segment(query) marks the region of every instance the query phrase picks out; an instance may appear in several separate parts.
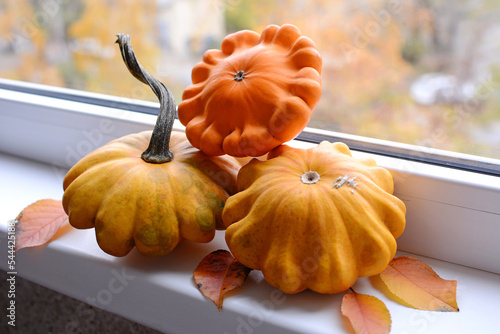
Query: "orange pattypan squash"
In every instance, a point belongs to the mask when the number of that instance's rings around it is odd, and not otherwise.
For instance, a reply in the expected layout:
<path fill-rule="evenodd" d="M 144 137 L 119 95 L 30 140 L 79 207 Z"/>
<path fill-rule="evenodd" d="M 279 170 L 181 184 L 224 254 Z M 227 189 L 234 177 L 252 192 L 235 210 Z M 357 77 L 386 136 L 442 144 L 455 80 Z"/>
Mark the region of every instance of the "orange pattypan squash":
<path fill-rule="evenodd" d="M 262 271 L 265 278 L 269 283 L 287 293 L 295 293 L 308 289 L 318 292 L 331 294 L 343 291 L 352 286 L 358 277 L 375 275 L 383 271 L 394 256 L 397 248 L 396 239 L 404 230 L 406 208 L 402 201 L 393 195 L 393 180 L 389 171 L 376 165 L 372 159 L 357 159 L 352 157 L 349 148 L 343 143 L 323 142 L 316 147 L 309 149 L 297 149 L 283 145 L 271 151 L 267 161 L 253 160 L 241 168 L 238 177 L 238 192 L 227 200 L 223 213 L 223 220 L 226 226 L 226 241 L 235 258 L 248 267 Z"/>
<path fill-rule="evenodd" d="M 161 107 L 155 129 L 119 138 L 88 154 L 69 170 L 64 180 L 63 206 L 73 227 L 85 229 L 95 227 L 97 242 L 104 251 L 115 256 L 125 256 L 135 245 L 140 253 L 152 256 L 166 255 L 183 239 L 199 242 L 207 242 L 213 239 L 216 228 L 223 228 L 221 214 L 227 197 L 236 191 L 236 176 L 240 166 L 234 158 L 226 156 L 211 157 L 191 146 L 182 132 L 171 132 L 175 113 L 175 105 L 168 89 L 142 69 L 136 60 L 127 35 L 120 35 L 118 40 L 125 62 L 134 76 L 143 82 L 148 83 L 159 98 Z"/>
<path fill-rule="evenodd" d="M 228 35 L 223 41 L 220 50 L 208 50 L 201 61 L 192 70 L 192 85 L 185 90 L 178 108 L 178 116 L 181 123 L 186 126 L 186 134 L 191 144 L 209 155 L 218 155 L 227 154 L 237 157 L 263 155 L 282 143 L 292 139 L 301 132 L 308 122 L 312 112 L 321 97 L 321 84 L 320 77 L 322 62 L 320 55 L 312 40 L 302 35 L 295 26 L 287 24 L 282 26 L 270 25 L 260 35 L 256 32 L 245 30 Z"/>

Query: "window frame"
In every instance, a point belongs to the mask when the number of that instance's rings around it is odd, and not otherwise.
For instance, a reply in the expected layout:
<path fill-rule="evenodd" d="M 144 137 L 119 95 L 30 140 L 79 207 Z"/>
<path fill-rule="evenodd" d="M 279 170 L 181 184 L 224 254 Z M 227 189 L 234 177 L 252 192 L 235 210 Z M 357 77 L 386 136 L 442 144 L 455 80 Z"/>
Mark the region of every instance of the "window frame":
<path fill-rule="evenodd" d="M 341 141 L 345 143 L 352 149 L 363 152 L 430 164 L 490 175 L 500 176 L 500 160 L 496 159 L 442 150 L 434 148 L 401 143 L 349 134 L 306 127 L 295 139 L 316 144 L 324 140 L 331 141 Z M 123 98 L 107 95 L 70 89 L 4 79 L 0 78 L 0 89 L 8 90 L 42 96 L 50 97 L 62 100 L 71 101 L 110 108 L 119 109 L 148 114 L 157 115 L 158 109 L 158 104 L 145 101 Z"/>
<path fill-rule="evenodd" d="M 369 152 L 368 146 L 394 152 L 408 149 L 406 145 L 313 129 L 307 129 L 289 144 L 299 147 L 313 147 L 319 140 L 343 141 L 351 146 L 354 156 L 374 158 L 378 164 L 393 172 L 395 183 L 395 194 L 405 201 L 408 221 L 406 233 L 397 241 L 402 250 L 484 270 L 500 273 L 500 259 L 491 261 L 476 259 L 480 254 L 489 253 L 500 254 L 500 246 L 492 238 L 500 233 L 500 178 L 486 173 L 474 172 L 417 161 L 402 157 L 390 156 L 395 154 L 384 154 Z M 133 111 L 142 108 L 155 109 L 159 104 L 72 90 L 0 79 L 0 83 L 8 83 L 46 91 L 45 95 L 10 90 L 0 89 L 0 120 L 3 129 L 0 134 L 0 151 L 50 164 L 62 179 L 67 169 L 87 153 L 109 141 L 127 134 L 152 129 L 156 119 L 155 115 Z M 462 243 L 452 242 L 467 237 L 459 233 L 460 229 L 464 229 L 480 238 L 474 242 L 475 251 L 464 253 Z M 65 99 L 53 93 L 71 94 L 90 99 L 108 101 L 112 107 Z M 436 226 L 423 224 L 432 231 L 415 228 L 421 219 L 428 221 L 447 221 Z M 474 217 L 493 227 L 492 231 L 475 229 Z M 446 248 L 439 245 L 440 237 L 451 240 Z M 181 131 L 185 128 L 176 120 L 173 128 Z M 422 244 L 416 236 L 426 237 L 427 241 Z M 433 150 L 431 155 L 437 155 L 441 151 Z M 315 139 L 303 140 L 303 136 Z M 422 152 L 426 153 L 427 149 L 423 147 Z"/>

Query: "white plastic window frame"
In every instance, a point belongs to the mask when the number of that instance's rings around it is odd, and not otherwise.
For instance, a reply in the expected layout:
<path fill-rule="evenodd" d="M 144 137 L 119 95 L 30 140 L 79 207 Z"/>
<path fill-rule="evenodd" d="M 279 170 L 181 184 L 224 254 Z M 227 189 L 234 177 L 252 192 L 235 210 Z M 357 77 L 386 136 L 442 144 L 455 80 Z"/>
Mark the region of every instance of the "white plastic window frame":
<path fill-rule="evenodd" d="M 407 226 L 405 232 L 398 240 L 398 249 L 405 251 L 500 274 L 500 244 L 497 239 L 500 234 L 500 177 L 399 158 L 353 150 L 353 156 L 374 158 L 378 164 L 389 169 L 393 173 L 395 184 L 395 195 L 402 199 L 407 207 Z M 154 115 L 66 100 L 9 90 L 0 89 L 0 152 L 16 155 L 49 164 L 62 179 L 68 168 L 89 152 L 111 140 L 124 135 L 152 128 L 156 119 Z M 69 92 L 89 97 L 96 97 L 136 108 L 140 107 L 157 108 L 156 103 L 133 100 L 65 89 L 15 82 L 19 86 L 43 88 L 50 92 Z M 399 149 L 406 145 L 306 128 L 306 133 L 319 136 L 323 139 L 352 141 Z M 300 147 L 310 147 L 316 144 L 296 139 L 288 144 Z M 453 155 L 454 154 L 420 147 L 422 153 Z M 183 127 L 177 120 L 173 128 L 183 131 Z M 495 160 L 478 158 L 494 164 Z M 13 81 L 0 79 L 0 83 Z"/>
<path fill-rule="evenodd" d="M 286 297 L 276 289 L 260 287 L 259 297 L 251 300 L 244 294 L 228 299 L 224 312 L 215 314 L 193 287 L 189 271 L 181 273 L 167 273 L 156 263 L 145 262 L 144 266 L 156 268 L 155 274 L 144 276 L 141 267 L 127 266 L 101 251 L 96 244 L 93 230 L 75 232 L 41 249 L 19 254 L 19 266 L 26 278 L 55 290 L 91 304 L 104 293 L 116 288 L 113 284 L 125 277 L 135 278 L 123 293 L 113 295 L 113 303 L 101 307 L 151 327 L 175 333 L 184 333 L 188 328 L 196 332 L 210 323 L 210 330 L 219 329 L 223 332 L 242 332 L 255 324 L 257 332 L 288 332 L 295 326 L 294 332 L 331 332 L 333 323 L 338 331 L 342 322 L 335 317 L 331 319 L 330 303 L 340 302 L 341 295 L 313 300 L 316 312 L 297 313 L 296 306 L 302 308 L 313 296 L 306 294 L 294 297 Z M 481 291 L 472 290 L 474 297 L 461 292 L 461 301 L 468 310 L 454 328 L 467 331 L 462 323 L 476 323 L 480 317 L 471 310 L 479 298 L 493 310 L 495 297 L 500 293 L 496 286 L 497 278 L 500 273 L 500 245 L 497 241 L 500 230 L 500 177 L 399 158 L 353 150 L 353 156 L 374 158 L 378 164 L 392 170 L 395 182 L 395 195 L 401 198 L 407 206 L 407 228 L 398 241 L 399 254 L 407 253 L 427 257 L 426 263 L 439 268 L 447 279 L 460 275 L 460 287 L 472 287 L 481 282 Z M 47 94 L 37 94 L 0 89 L 0 152 L 42 162 L 42 164 L 29 164 L 45 170 L 51 169 L 51 188 L 58 177 L 60 185 L 68 168 L 87 153 L 113 139 L 131 133 L 153 128 L 157 116 L 129 110 L 158 108 L 158 104 L 23 83 L 14 84 L 45 89 Z M 394 316 L 401 321 L 394 325 L 418 332 L 433 328 L 437 334 L 456 320 L 396 308 Z M 306 128 L 306 136 L 330 140 L 342 140 L 356 145 L 401 149 L 406 145 Z M 115 108 L 47 96 L 56 91 L 109 101 L 103 104 L 120 106 Z M 421 148 L 423 156 L 451 155 L 455 159 L 468 158 L 461 155 Z M 177 321 L 187 307 L 198 316 L 198 321 Z M 166 321 L 163 298 L 176 301 L 178 309 L 168 311 L 169 317 Z M 316 144 L 297 139 L 288 144 L 299 147 L 311 147 Z M 273 313 L 274 308 L 268 309 L 269 303 L 278 308 L 285 298 L 288 302 L 282 311 Z M 456 268 L 446 274 L 448 266 L 441 261 L 456 263 L 463 269 Z M 223 248 L 223 234 L 219 233 L 213 243 Z M 249 284 L 259 284 L 261 279 L 257 273 Z M 255 314 L 265 317 L 265 322 L 256 322 Z M 183 131 L 183 126 L 176 121 L 174 128 Z M 494 275 L 464 267 L 470 267 L 498 274 Z M 492 324 L 484 323 L 483 329 L 489 331 Z M 28 177 L 22 189 L 28 189 Z M 140 304 L 148 299 L 152 305 Z M 486 159 L 477 158 L 487 163 L 495 163 Z M 360 287 L 365 287 L 366 281 L 360 281 Z M 33 192 L 44 193 L 39 188 Z M 191 259 L 190 268 L 195 265 Z M 78 282 L 78 288 L 71 283 Z"/>

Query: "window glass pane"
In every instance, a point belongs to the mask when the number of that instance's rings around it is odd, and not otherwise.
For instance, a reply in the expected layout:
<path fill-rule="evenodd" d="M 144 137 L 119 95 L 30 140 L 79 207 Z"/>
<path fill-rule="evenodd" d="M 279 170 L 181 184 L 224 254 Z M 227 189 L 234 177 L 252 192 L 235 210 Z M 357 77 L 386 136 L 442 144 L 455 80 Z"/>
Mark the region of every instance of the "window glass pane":
<path fill-rule="evenodd" d="M 137 56 L 146 69 L 165 83 L 180 102 L 183 89 L 190 84 L 190 72 L 205 50 L 218 47 L 226 34 L 243 29 L 259 31 L 269 24 L 293 23 L 316 43 L 323 57 L 323 94 L 308 126 L 353 134 L 496 158 L 500 158 L 500 20 L 500 2 L 495 0 L 411 0 L 313 0 L 170 0 L 144 1 L 122 0 L 0 0 L 0 77 L 72 88 L 138 99 L 156 100 L 149 88 L 132 78 L 125 69 L 114 41 L 117 33 L 130 33 Z"/>

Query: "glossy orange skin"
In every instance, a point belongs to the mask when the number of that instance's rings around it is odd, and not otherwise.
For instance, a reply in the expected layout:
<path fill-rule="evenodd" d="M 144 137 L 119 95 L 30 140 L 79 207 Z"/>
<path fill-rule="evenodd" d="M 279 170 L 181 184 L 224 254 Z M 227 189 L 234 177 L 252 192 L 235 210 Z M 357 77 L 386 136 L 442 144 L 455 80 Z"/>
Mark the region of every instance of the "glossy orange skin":
<path fill-rule="evenodd" d="M 214 238 L 216 228 L 223 228 L 221 213 L 228 196 L 236 192 L 236 176 L 240 166 L 234 158 L 226 156 L 210 157 L 190 145 L 183 132 L 172 132 L 170 140 L 170 149 L 174 154 L 173 161 L 161 164 L 148 163 L 141 159 L 141 154 L 148 146 L 152 131 L 146 131 L 117 139 L 90 153 L 69 170 L 63 182 L 63 206 L 69 217 L 70 225 L 80 229 L 95 228 L 97 242 L 106 253 L 116 256 L 125 256 L 135 245 L 140 253 L 150 256 L 162 256 L 172 251 L 181 240 L 185 239 L 197 242 L 209 242 Z"/>
<path fill-rule="evenodd" d="M 331 294 L 347 290 L 359 277 L 375 275 L 384 270 L 395 254 L 397 246 L 396 241 L 405 228 L 405 204 L 393 195 L 393 181 L 390 172 L 380 167 L 371 159 L 356 159 L 352 157 L 349 149 L 345 144 L 324 142 L 311 149 L 296 149 L 283 145 L 272 151 L 267 161 L 253 160 L 241 168 L 238 177 L 239 192 L 229 198 L 223 212 L 223 220 L 226 226 L 226 241 L 235 258 L 248 267 L 262 271 L 265 278 L 269 283 L 287 293 L 297 293 L 307 289 L 322 293 Z M 316 171 L 320 176 L 319 182 L 307 185 L 301 181 L 301 176 L 310 171 Z"/>
<path fill-rule="evenodd" d="M 265 154 L 278 145 L 294 138 L 306 126 L 321 95 L 321 74 L 322 59 L 313 41 L 302 35 L 295 26 L 287 24 L 282 26 L 271 25 L 264 29 L 261 35 L 253 31 L 243 30 L 227 36 L 223 41 L 220 50 L 208 50 L 201 61 L 192 70 L 192 85 L 187 87 L 178 106 L 178 117 L 182 124 L 186 126 L 186 134 L 191 144 L 209 155 L 219 155 L 226 154 L 237 157 L 251 156 L 255 157 Z M 235 80 L 235 75 L 241 70 L 246 74 L 241 81 Z"/>

